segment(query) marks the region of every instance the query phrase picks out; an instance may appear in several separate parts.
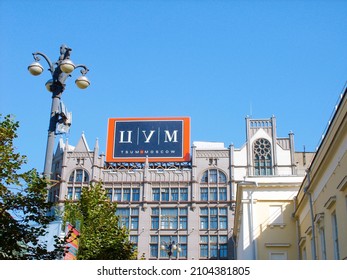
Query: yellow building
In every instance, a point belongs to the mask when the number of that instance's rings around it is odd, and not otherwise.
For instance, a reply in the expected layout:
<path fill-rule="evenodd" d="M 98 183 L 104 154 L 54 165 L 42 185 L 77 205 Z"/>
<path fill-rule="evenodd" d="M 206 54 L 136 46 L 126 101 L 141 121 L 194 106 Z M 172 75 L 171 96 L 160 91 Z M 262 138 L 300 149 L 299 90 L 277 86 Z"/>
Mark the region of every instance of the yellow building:
<path fill-rule="evenodd" d="M 339 103 L 335 108 L 335 112 L 314 158 L 308 170 L 297 196 L 295 200 L 295 211 L 294 215 L 297 221 L 298 241 L 298 249 L 300 259 L 347 259 L 347 153 L 347 103 L 346 90 L 342 95 Z"/>
<path fill-rule="evenodd" d="M 280 183 L 276 177 L 271 183 L 270 177 L 266 182 L 248 181 L 240 182 L 238 185 L 236 204 L 234 232 L 236 237 L 235 242 L 237 259 L 260 259 L 264 260 L 271 259 L 297 259 L 296 246 L 296 242 L 295 223 L 292 217 L 294 206 L 293 200 L 299 188 L 302 177 L 288 177 Z"/>
<path fill-rule="evenodd" d="M 236 204 L 233 236 L 235 244 L 236 259 L 347 259 L 347 146 L 347 105 L 346 90 L 341 96 L 329 125 L 316 153 L 294 153 L 295 171 L 291 174 L 269 174 L 272 176 L 245 176 L 243 181 L 237 184 Z M 254 139 L 250 138 L 248 145 L 252 146 Z M 307 174 L 302 173 L 304 167 Z M 276 145 L 281 144 L 278 140 Z"/>

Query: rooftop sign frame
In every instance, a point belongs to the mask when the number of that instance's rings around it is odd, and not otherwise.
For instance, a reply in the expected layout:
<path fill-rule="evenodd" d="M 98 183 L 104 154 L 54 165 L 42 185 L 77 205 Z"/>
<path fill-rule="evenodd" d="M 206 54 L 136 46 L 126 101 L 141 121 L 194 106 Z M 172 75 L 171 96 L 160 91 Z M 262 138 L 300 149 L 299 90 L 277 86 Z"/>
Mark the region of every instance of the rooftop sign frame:
<path fill-rule="evenodd" d="M 181 162 L 190 161 L 190 117 L 147 117 L 145 118 L 109 118 L 108 121 L 106 157 L 106 162 L 145 162 L 147 157 L 149 162 Z"/>

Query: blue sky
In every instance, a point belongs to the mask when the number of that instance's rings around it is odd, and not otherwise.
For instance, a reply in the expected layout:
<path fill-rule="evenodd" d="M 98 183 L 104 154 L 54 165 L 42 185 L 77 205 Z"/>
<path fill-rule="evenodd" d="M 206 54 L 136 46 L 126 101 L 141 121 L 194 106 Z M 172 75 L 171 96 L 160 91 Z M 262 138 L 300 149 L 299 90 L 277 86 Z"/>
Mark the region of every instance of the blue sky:
<path fill-rule="evenodd" d="M 191 120 L 191 141 L 216 141 L 241 147 L 245 141 L 245 118 L 248 114 L 255 118 L 266 118 L 276 115 L 279 136 L 286 137 L 290 130 L 294 132 L 296 149 L 302 152 L 304 144 L 307 151 L 314 151 L 325 128 L 347 79 L 347 1 L 203 1 L 154 1 L 91 1 L 40 1 L 0 0 L 0 58 L 0 111 L 3 115 L 14 114 L 20 123 L 19 138 L 16 143 L 19 152 L 28 156 L 29 162 L 28 167 L 43 171 L 51 97 L 44 85 L 50 77 L 45 61 L 41 60 L 46 70 L 41 76 L 31 76 L 26 67 L 33 62 L 32 53 L 38 51 L 45 53 L 53 61 L 58 60 L 60 44 L 66 44 L 72 48 L 71 59 L 77 64 L 86 64 L 91 71 L 87 74 L 92 86 L 85 90 L 79 90 L 73 82 L 79 75 L 78 71 L 69 79 L 62 100 L 73 115 L 73 123 L 68 138 L 70 144 L 76 145 L 83 130 L 91 148 L 99 137 L 101 152 L 106 150 L 107 119 L 111 117 L 136 117 L 189 116 Z"/>

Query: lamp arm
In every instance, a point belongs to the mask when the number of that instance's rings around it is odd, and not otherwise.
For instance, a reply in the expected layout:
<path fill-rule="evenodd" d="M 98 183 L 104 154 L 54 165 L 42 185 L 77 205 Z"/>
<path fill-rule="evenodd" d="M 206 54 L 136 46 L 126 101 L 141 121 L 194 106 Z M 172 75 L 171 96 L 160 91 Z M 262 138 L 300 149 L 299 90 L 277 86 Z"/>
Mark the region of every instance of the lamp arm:
<path fill-rule="evenodd" d="M 36 52 L 32 54 L 35 60 L 35 61 L 39 61 L 40 60 L 39 56 L 41 56 L 45 59 L 49 66 L 49 70 L 53 76 L 54 68 L 54 66 L 48 57 L 43 53 L 39 52 Z"/>
<path fill-rule="evenodd" d="M 78 68 L 84 68 L 80 71 L 82 75 L 84 75 L 88 73 L 89 69 L 88 70 L 87 66 L 80 64 L 78 65 L 77 66 L 76 64 L 75 69 Z"/>

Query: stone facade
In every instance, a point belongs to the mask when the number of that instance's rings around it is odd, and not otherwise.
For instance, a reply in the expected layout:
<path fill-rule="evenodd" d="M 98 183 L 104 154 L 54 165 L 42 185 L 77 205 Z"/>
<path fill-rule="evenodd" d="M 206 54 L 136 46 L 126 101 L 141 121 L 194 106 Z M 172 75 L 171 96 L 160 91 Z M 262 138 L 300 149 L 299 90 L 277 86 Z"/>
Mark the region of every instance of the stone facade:
<path fill-rule="evenodd" d="M 268 119 L 254 119 L 246 118 L 246 142 L 240 149 L 231 145 L 225 148 L 224 143 L 215 142 L 193 142 L 190 161 L 167 163 L 156 162 L 132 163 L 105 163 L 105 156 L 99 154 L 99 145 L 97 139 L 93 151 L 89 148 L 84 134 L 74 148 L 67 142 L 60 141 L 54 156 L 52 171 L 52 176 L 56 183 L 50 190 L 49 199 L 62 202 L 66 199 L 79 199 L 82 186 L 101 181 L 110 199 L 119 205 L 117 212 L 123 224 L 129 228 L 131 240 L 137 244 L 139 258 L 154 259 L 168 259 L 167 253 L 161 249 L 162 242 L 173 240 L 179 244 L 180 251 L 175 251 L 172 258 L 187 259 L 235 259 L 235 249 L 233 236 L 236 194 L 237 187 L 243 181 L 269 182 L 278 187 L 289 181 L 299 182 L 303 178 L 301 172 L 305 167 L 302 160 L 303 154 L 294 152 L 294 138 L 292 132 L 285 138 L 276 137 L 276 120 L 274 116 Z"/>

